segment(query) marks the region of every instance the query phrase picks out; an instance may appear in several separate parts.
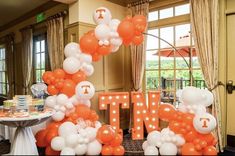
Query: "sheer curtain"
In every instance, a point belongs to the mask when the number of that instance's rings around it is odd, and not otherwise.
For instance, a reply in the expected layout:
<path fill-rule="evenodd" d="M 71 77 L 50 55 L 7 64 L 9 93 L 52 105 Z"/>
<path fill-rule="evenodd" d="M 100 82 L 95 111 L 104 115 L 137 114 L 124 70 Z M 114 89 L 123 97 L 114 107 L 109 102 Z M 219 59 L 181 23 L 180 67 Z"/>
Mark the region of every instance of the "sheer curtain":
<path fill-rule="evenodd" d="M 199 61 L 201 66 L 205 81 L 209 89 L 211 89 L 214 96 L 214 102 L 212 106 L 212 114 L 216 117 L 218 125 L 215 133 L 218 139 L 218 144 L 221 151 L 223 150 L 223 145 L 221 119 L 221 113 L 220 109 L 221 109 L 219 96 L 218 81 L 218 41 L 219 19 L 219 13 L 218 0 L 190 0 L 191 12 L 191 16 L 192 30 L 194 37 L 197 55 L 199 57 Z"/>
<path fill-rule="evenodd" d="M 54 18 L 50 20 L 47 21 L 47 41 L 49 57 L 51 70 L 55 70 L 57 68 L 61 68 L 64 60 L 64 55 L 63 51 L 64 47 L 64 38 L 63 17 L 57 17 L 59 18 Z"/>
<path fill-rule="evenodd" d="M 26 28 L 21 30 L 22 38 L 22 66 L 23 78 L 24 94 L 31 94 L 30 88 L 32 84 L 32 67 L 33 49 L 33 37 L 32 28 Z"/>

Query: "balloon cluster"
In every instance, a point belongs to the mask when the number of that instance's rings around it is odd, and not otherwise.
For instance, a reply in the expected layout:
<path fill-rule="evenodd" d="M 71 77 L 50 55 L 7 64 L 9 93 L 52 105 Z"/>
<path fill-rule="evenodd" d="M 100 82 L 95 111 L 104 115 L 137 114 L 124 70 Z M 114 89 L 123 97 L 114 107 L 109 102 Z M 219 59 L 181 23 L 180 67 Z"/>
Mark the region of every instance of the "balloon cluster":
<path fill-rule="evenodd" d="M 184 155 L 216 155 L 217 153 L 215 146 L 217 142 L 216 138 L 213 136 L 212 132 L 216 127 L 216 119 L 210 114 L 206 112 L 206 106 L 210 106 L 209 102 L 213 103 L 213 98 L 212 94 L 208 91 L 203 89 L 198 89 L 194 87 L 187 87 L 181 91 L 180 97 L 181 105 L 178 110 L 174 106 L 170 104 L 161 104 L 158 111 L 160 119 L 164 121 L 169 122 L 169 129 L 175 133 L 175 134 L 180 135 L 185 139 L 185 144 L 177 151 Z M 188 108 L 189 105 L 191 105 L 190 109 L 186 109 L 182 109 L 182 105 L 184 105 L 184 108 Z"/>
<path fill-rule="evenodd" d="M 178 151 L 181 147 L 181 146 L 185 144 L 185 140 L 184 139 L 181 135 L 177 134 L 176 134 L 168 128 L 165 128 L 160 131 L 162 132 L 157 131 L 153 131 L 149 133 L 147 137 L 147 141 L 144 142 L 142 146 L 145 155 L 158 155 L 160 152 L 160 155 L 177 155 Z M 158 149 L 159 147 L 159 151 Z"/>
<path fill-rule="evenodd" d="M 97 139 L 103 144 L 104 144 L 102 148 L 101 154 L 104 155 L 124 155 L 125 151 L 123 146 L 121 145 L 123 140 L 122 136 L 120 134 L 116 133 L 114 129 L 110 126 L 108 125 L 104 125 L 98 129 L 97 135 Z"/>

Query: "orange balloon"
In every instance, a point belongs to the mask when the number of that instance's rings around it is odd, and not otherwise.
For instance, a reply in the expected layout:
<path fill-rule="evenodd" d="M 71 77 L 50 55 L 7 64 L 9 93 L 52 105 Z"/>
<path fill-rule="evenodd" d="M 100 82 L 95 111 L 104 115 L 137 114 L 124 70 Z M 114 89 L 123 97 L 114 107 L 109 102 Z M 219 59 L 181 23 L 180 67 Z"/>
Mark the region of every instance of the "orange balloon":
<path fill-rule="evenodd" d="M 113 147 L 109 145 L 104 145 L 102 148 L 101 154 L 104 155 L 112 155 L 113 151 Z"/>
<path fill-rule="evenodd" d="M 118 32 L 120 37 L 124 39 L 128 39 L 133 38 L 135 33 L 135 29 L 133 23 L 127 20 L 125 20 L 121 22 L 118 26 L 117 32 Z"/>
<path fill-rule="evenodd" d="M 61 89 L 63 88 L 64 84 L 64 80 L 62 79 L 57 79 L 56 84 L 55 82 L 55 87 L 60 90 Z"/>
<path fill-rule="evenodd" d="M 80 117 L 79 116 L 75 111 L 73 114 L 72 112 L 69 116 L 69 118 L 73 119 L 71 120 L 76 120 Z"/>
<path fill-rule="evenodd" d="M 121 145 L 123 141 L 123 137 L 119 134 L 116 134 L 115 138 L 114 138 L 110 144 L 111 146 L 115 147 L 116 146 L 120 146 Z"/>
<path fill-rule="evenodd" d="M 176 121 L 170 121 L 169 124 L 169 128 L 176 133 L 179 133 L 181 128 L 180 123 Z"/>
<path fill-rule="evenodd" d="M 201 140 L 206 141 L 208 145 L 211 145 L 213 142 L 215 138 L 213 134 L 211 133 L 207 134 L 200 134 L 199 137 Z"/>
<path fill-rule="evenodd" d="M 60 92 L 68 96 L 69 97 L 73 96 L 75 93 L 75 89 L 76 85 L 72 80 L 66 79 L 64 82 L 64 86 L 62 88 Z"/>
<path fill-rule="evenodd" d="M 182 146 L 181 151 L 182 155 L 202 155 L 202 153 L 201 152 L 196 150 L 194 144 L 190 143 L 186 143 Z"/>
<path fill-rule="evenodd" d="M 128 15 L 123 19 L 130 22 L 132 22 L 132 16 Z"/>
<path fill-rule="evenodd" d="M 95 62 L 99 61 L 101 58 L 100 54 L 96 53 L 95 52 L 92 56 L 92 61 Z"/>
<path fill-rule="evenodd" d="M 79 117 L 85 119 L 83 120 L 89 119 L 91 110 L 90 109 L 90 108 L 85 105 L 80 105 L 76 106 L 76 112 L 78 116 Z"/>
<path fill-rule="evenodd" d="M 47 84 L 50 84 L 49 78 L 52 76 L 53 76 L 53 72 L 49 71 L 45 71 L 47 72 L 44 72 L 42 76 L 42 80 Z"/>
<path fill-rule="evenodd" d="M 144 38 L 143 35 L 135 35 L 132 40 L 132 43 L 135 45 L 141 45 L 139 44 L 143 43 Z"/>
<path fill-rule="evenodd" d="M 217 155 L 217 151 L 215 147 L 213 146 L 207 146 L 209 147 L 205 147 L 203 150 L 203 155 Z"/>
<path fill-rule="evenodd" d="M 173 105 L 169 104 L 161 104 L 159 107 L 159 111 L 158 109 L 159 114 L 159 118 L 164 121 L 169 121 L 173 119 L 174 117 L 174 113 L 175 115 L 176 111 Z"/>
<path fill-rule="evenodd" d="M 58 129 L 61 124 L 61 122 L 54 122 L 56 121 L 52 122 L 48 124 L 46 129 L 50 130 L 51 129 Z"/>
<path fill-rule="evenodd" d="M 130 39 L 123 39 L 123 45 L 127 46 L 130 45 L 131 41 L 132 43 L 132 38 Z"/>
<path fill-rule="evenodd" d="M 98 121 L 99 119 L 99 117 L 97 113 L 95 112 L 97 111 L 91 110 L 90 113 L 90 117 L 89 117 L 91 121 Z"/>
<path fill-rule="evenodd" d="M 104 125 L 98 129 L 96 137 L 99 141 L 100 142 L 103 144 L 109 144 L 115 137 L 115 132 L 110 125 Z"/>
<path fill-rule="evenodd" d="M 45 138 L 46 138 L 47 132 L 49 132 L 45 129 L 38 131 L 35 136 L 36 141 L 36 145 L 39 147 L 46 147 L 48 144 Z"/>
<path fill-rule="evenodd" d="M 50 147 L 52 146 L 47 146 L 45 150 L 45 155 L 54 155 L 52 156 L 60 155 L 60 151 L 55 151 Z"/>
<path fill-rule="evenodd" d="M 113 155 L 124 155 L 125 151 L 124 147 L 122 146 L 117 146 L 113 148 Z"/>
<path fill-rule="evenodd" d="M 193 123 L 193 119 L 195 115 L 194 114 L 186 113 L 184 114 L 183 115 L 183 122 L 188 123 L 186 124 L 192 125 Z"/>
<path fill-rule="evenodd" d="M 76 73 L 72 75 L 72 79 L 76 84 L 82 82 L 80 81 L 85 81 L 86 80 L 86 76 L 84 72 L 83 71 L 80 71 L 76 72 Z"/>
<path fill-rule="evenodd" d="M 48 131 L 45 138 L 46 138 L 47 143 L 50 145 L 51 141 L 54 137 L 58 136 L 58 129 L 48 129 Z"/>
<path fill-rule="evenodd" d="M 86 33 L 86 34 L 91 36 L 95 36 L 95 34 L 94 30 L 91 30 Z"/>
<path fill-rule="evenodd" d="M 101 55 L 107 55 L 111 53 L 111 46 L 110 45 L 106 46 L 107 45 L 101 45 L 103 46 L 99 46 L 97 50 L 97 53 Z"/>
<path fill-rule="evenodd" d="M 135 15 L 132 19 L 132 21 L 135 27 L 135 31 L 136 30 L 140 32 L 144 32 L 145 29 L 147 25 L 147 20 L 145 16 L 141 15 Z"/>
<path fill-rule="evenodd" d="M 64 79 L 72 79 L 72 74 L 69 74 L 67 72 Z"/>
<path fill-rule="evenodd" d="M 98 41 L 96 37 L 90 34 L 86 34 L 82 36 L 79 43 L 80 43 L 81 52 L 82 51 L 85 53 L 91 54 L 95 53 L 98 48 L 99 44 L 98 45 Z"/>
<path fill-rule="evenodd" d="M 184 139 L 185 137 L 186 142 L 193 142 L 194 139 L 197 138 L 197 132 L 194 130 L 191 131 L 186 134 L 185 133 Z"/>
<path fill-rule="evenodd" d="M 53 85 L 49 85 L 47 88 L 48 93 L 51 95 L 57 95 L 59 92 L 57 88 Z"/>
<path fill-rule="evenodd" d="M 55 70 L 54 71 L 54 76 L 59 79 L 64 79 L 64 78 L 66 74 L 64 70 L 62 69 L 57 69 Z"/>

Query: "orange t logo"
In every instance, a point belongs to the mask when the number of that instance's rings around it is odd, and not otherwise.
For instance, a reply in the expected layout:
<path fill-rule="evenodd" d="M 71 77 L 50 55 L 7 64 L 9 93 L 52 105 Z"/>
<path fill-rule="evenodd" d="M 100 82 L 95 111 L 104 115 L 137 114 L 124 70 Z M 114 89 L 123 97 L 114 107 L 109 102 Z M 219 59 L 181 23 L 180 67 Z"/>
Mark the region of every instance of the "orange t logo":
<path fill-rule="evenodd" d="M 84 94 L 88 94 L 88 92 L 87 88 L 90 88 L 90 85 L 84 85 L 80 87 L 85 88 L 84 91 L 83 95 Z"/>
<path fill-rule="evenodd" d="M 200 118 L 200 121 L 203 121 L 203 125 L 202 128 L 207 128 L 208 127 L 207 124 L 207 120 L 209 123 L 210 119 L 208 118 Z"/>
<path fill-rule="evenodd" d="M 99 9 L 95 11 L 97 12 L 95 13 L 99 13 L 98 19 L 103 19 L 104 18 L 103 15 L 104 11 L 105 13 L 105 9 Z"/>

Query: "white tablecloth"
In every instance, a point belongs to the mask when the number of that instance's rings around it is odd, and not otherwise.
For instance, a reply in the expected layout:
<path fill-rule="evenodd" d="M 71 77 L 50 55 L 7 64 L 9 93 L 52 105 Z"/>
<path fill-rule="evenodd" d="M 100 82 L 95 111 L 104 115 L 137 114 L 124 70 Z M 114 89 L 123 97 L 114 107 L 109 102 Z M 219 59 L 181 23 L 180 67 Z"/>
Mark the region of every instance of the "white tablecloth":
<path fill-rule="evenodd" d="M 1 117 L 0 120 L 0 124 L 2 124 L 11 127 L 17 127 L 12 143 L 11 152 L 10 154 L 13 155 L 38 155 L 37 146 L 36 148 L 35 139 L 33 133 L 31 129 L 31 126 L 37 125 L 49 119 L 52 114 L 52 112 L 46 112 L 48 113 L 44 113 L 37 115 L 28 117 L 20 118 Z M 11 132 L 9 133 L 13 133 L 15 132 Z M 11 130 L 14 131 L 14 129 Z M 8 138 L 10 136 L 9 134 Z"/>

